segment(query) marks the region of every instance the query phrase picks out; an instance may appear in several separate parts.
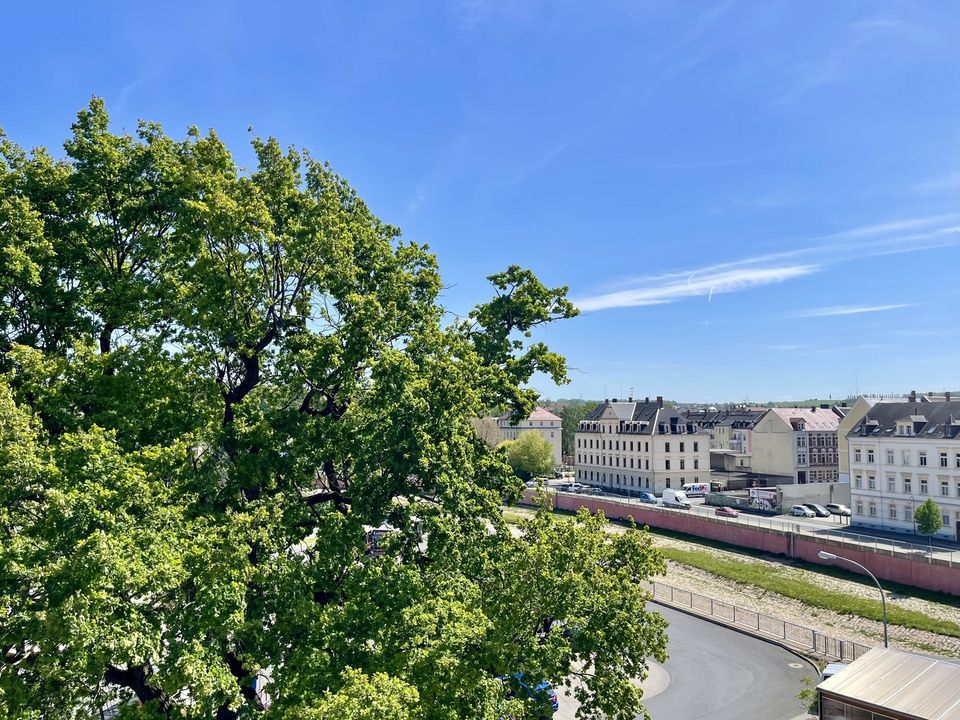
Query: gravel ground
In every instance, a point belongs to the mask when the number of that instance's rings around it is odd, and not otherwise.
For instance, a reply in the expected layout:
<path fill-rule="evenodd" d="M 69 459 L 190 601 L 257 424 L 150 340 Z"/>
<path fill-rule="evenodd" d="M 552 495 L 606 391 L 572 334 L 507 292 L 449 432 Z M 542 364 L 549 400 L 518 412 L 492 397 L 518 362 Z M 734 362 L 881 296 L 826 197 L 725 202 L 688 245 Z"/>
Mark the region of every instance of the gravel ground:
<path fill-rule="evenodd" d="M 701 570 L 669 561 L 667 576 L 658 579 L 673 586 L 817 630 L 823 634 L 868 645 L 882 644 L 883 623 L 806 605 L 799 601 L 746 584 L 737 583 Z M 710 553 L 740 562 L 765 564 L 826 588 L 876 600 L 877 590 L 867 586 L 795 567 L 785 558 L 752 558 L 686 541 L 654 535 L 655 545 Z M 890 625 L 888 631 L 891 647 L 960 658 L 960 638 Z M 934 618 L 960 622 L 960 609 L 910 596 L 887 593 L 887 604 L 918 611 Z M 622 526 L 609 525 L 612 532 L 626 532 Z"/>
<path fill-rule="evenodd" d="M 869 645 L 881 644 L 883 635 L 882 623 L 806 605 L 799 601 L 749 585 L 737 583 L 701 570 L 670 561 L 664 582 L 680 588 L 811 628 L 828 635 Z M 656 545 L 704 551 L 746 562 L 767 565 L 823 587 L 851 595 L 875 599 L 876 591 L 861 584 L 823 575 L 791 566 L 783 558 L 755 559 L 687 542 L 657 537 Z M 890 625 L 888 629 L 889 639 L 892 646 L 915 651 L 935 653 L 951 657 L 960 657 L 960 639 L 925 631 Z M 954 607 L 916 598 L 887 593 L 888 606 L 899 606 L 918 611 L 936 619 L 960 621 L 960 610 Z"/>

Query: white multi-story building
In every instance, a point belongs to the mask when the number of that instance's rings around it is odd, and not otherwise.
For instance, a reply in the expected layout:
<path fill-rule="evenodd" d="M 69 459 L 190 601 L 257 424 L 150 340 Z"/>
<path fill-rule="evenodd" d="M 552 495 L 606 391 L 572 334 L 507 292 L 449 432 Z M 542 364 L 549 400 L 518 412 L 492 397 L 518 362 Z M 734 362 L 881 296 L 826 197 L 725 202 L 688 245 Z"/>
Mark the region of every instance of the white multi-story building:
<path fill-rule="evenodd" d="M 751 438 L 752 470 L 758 473 L 788 477 L 796 484 L 805 484 L 811 482 L 838 482 L 838 426 L 842 416 L 828 406 L 798 408 L 770 408 L 753 424 Z"/>
<path fill-rule="evenodd" d="M 684 483 L 710 482 L 710 435 L 677 411 L 663 407 L 662 396 L 653 401 L 635 402 L 632 397 L 625 401 L 607 400 L 597 406 L 585 420 L 579 423 L 575 438 L 576 478 L 580 482 L 628 493 L 644 490 L 660 494 L 666 488 L 680 489 Z"/>
<path fill-rule="evenodd" d="M 497 424 L 504 440 L 515 440 L 520 437 L 521 433 L 530 432 L 539 432 L 551 445 L 554 466 L 562 465 L 561 445 L 562 427 L 561 418 L 543 407 L 538 406 L 529 417 L 516 424 L 512 424 L 509 416 L 503 416 L 497 419 Z"/>
<path fill-rule="evenodd" d="M 941 511 L 943 526 L 937 537 L 960 539 L 960 401 L 940 402 L 876 403 L 847 434 L 851 481 L 852 523 L 890 530 L 915 533 L 914 510 L 928 499 L 933 499 Z"/>

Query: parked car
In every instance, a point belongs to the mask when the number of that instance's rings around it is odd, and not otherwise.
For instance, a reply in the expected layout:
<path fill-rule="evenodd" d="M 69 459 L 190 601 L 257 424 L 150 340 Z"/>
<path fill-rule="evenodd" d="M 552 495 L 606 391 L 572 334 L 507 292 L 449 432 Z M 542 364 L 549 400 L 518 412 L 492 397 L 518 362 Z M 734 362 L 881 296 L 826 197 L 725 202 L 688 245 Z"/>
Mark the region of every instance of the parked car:
<path fill-rule="evenodd" d="M 657 504 L 657 497 L 652 493 L 644 491 L 639 493 L 638 499 L 642 503 Z"/>
<path fill-rule="evenodd" d="M 537 700 L 548 704 L 554 714 L 559 708 L 559 701 L 557 693 L 549 683 L 545 681 L 534 684 L 522 673 L 517 673 L 511 677 L 499 677 L 507 686 L 507 697 L 519 697 Z"/>
<path fill-rule="evenodd" d="M 815 517 L 814 511 L 808 508 L 803 505 L 793 505 L 790 512 L 790 516 L 807 517 Z"/>
<path fill-rule="evenodd" d="M 717 507 L 715 511 L 715 516 L 728 517 L 738 517 L 740 513 L 739 510 L 729 507 L 724 506 L 722 507 Z"/>
<path fill-rule="evenodd" d="M 812 503 L 803 503 L 803 506 L 813 511 L 817 517 L 829 517 L 831 514 L 829 510 L 823 506 L 818 504 Z"/>
<path fill-rule="evenodd" d="M 824 507 L 833 515 L 843 516 L 848 517 L 852 515 L 852 512 L 850 508 L 842 504 L 830 503 Z"/>

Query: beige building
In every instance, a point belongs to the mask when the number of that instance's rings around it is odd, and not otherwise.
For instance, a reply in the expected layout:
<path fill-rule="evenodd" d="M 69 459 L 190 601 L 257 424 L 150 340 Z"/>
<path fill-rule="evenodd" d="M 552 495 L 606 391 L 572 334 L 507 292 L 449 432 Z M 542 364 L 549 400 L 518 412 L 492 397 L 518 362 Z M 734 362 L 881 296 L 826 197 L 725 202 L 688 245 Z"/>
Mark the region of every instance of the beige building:
<path fill-rule="evenodd" d="M 497 425 L 502 436 L 502 440 L 516 440 L 523 432 L 539 432 L 551 445 L 554 466 L 562 465 L 561 447 L 562 421 L 560 417 L 542 407 L 537 407 L 530 416 L 516 424 L 511 423 L 509 416 L 503 416 L 497 419 Z"/>
<path fill-rule="evenodd" d="M 857 425 L 877 401 L 863 397 L 859 397 L 852 407 L 848 409 L 838 425 L 838 481 L 848 483 L 850 479 L 847 434 L 851 429 Z"/>
<path fill-rule="evenodd" d="M 852 523 L 888 530 L 915 533 L 914 510 L 930 498 L 939 506 L 943 527 L 936 537 L 960 540 L 960 401 L 934 402 L 876 403 L 848 433 Z"/>
<path fill-rule="evenodd" d="M 607 400 L 597 406 L 586 419 L 579 424 L 575 437 L 576 478 L 580 482 L 632 494 L 642 490 L 660 494 L 666 488 L 680 489 L 685 483 L 710 482 L 710 435 L 675 411 L 664 407 L 659 396 L 655 402 L 635 402 L 632 397 L 625 401 Z"/>
<path fill-rule="evenodd" d="M 805 484 L 811 482 L 837 482 L 839 476 L 838 453 L 838 428 L 842 416 L 828 406 L 809 408 L 770 408 L 754 424 L 751 435 L 752 469 L 756 473 L 789 477 L 795 484 Z"/>

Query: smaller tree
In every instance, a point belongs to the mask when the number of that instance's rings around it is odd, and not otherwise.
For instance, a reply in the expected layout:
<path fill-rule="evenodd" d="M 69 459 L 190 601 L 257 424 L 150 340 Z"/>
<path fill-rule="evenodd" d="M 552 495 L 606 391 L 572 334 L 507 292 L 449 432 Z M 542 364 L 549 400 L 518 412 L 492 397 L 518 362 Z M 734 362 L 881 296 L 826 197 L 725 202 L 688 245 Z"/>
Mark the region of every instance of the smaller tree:
<path fill-rule="evenodd" d="M 932 549 L 932 535 L 939 531 L 943 526 L 941 510 L 931 497 L 929 498 L 915 510 L 914 516 L 917 530 L 920 534 L 928 536 L 928 540 Z"/>
<path fill-rule="evenodd" d="M 551 444 L 538 432 L 534 431 L 523 432 L 515 441 L 507 441 L 500 446 L 505 448 L 508 462 L 518 476 L 525 480 L 547 473 L 553 468 L 553 453 Z"/>

